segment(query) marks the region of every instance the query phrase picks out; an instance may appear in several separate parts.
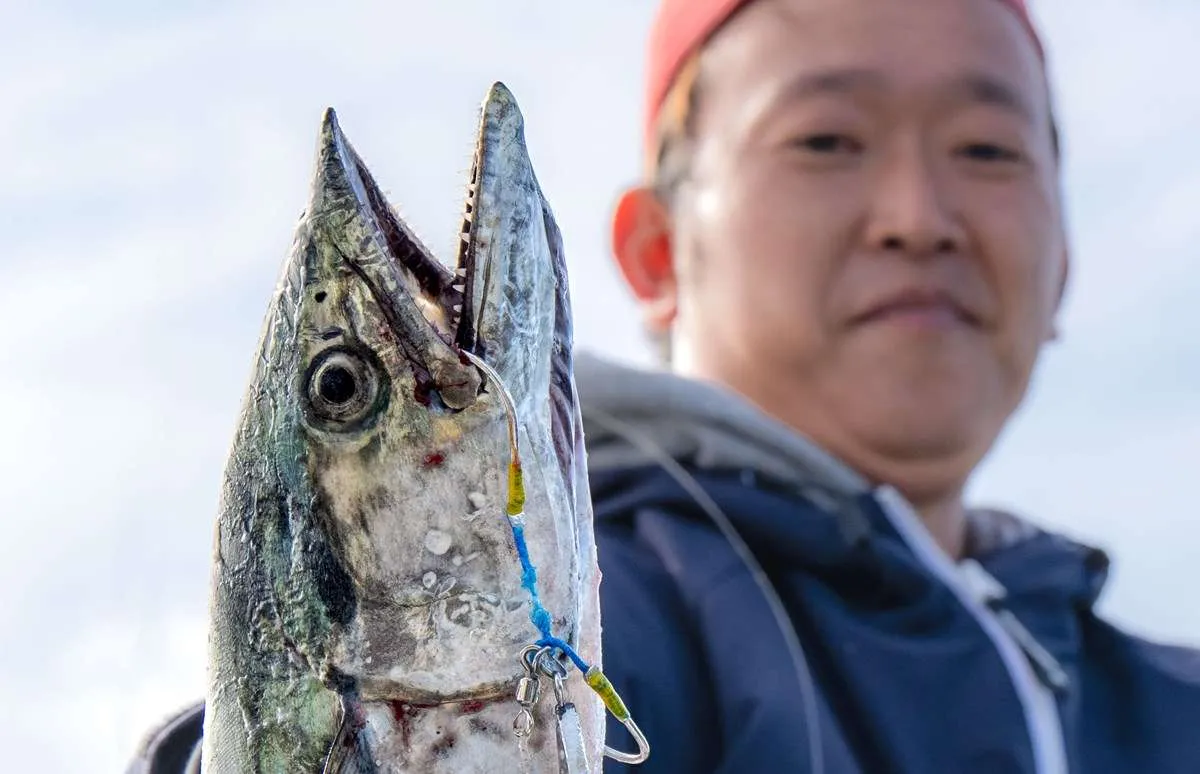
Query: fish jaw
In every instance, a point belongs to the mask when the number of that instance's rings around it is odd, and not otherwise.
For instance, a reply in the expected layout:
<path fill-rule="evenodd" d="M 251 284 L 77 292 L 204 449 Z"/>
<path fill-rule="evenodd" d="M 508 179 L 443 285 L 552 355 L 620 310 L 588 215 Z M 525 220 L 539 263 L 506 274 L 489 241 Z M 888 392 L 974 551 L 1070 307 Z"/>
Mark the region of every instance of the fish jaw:
<path fill-rule="evenodd" d="M 317 165 L 309 209 L 316 227 L 310 241 L 321 254 L 313 257 L 312 272 L 318 276 L 338 277 L 349 270 L 362 281 L 341 286 L 367 289 L 380 318 L 374 331 L 361 327 L 358 331 L 374 351 L 391 356 L 404 356 L 415 396 L 421 405 L 432 399 L 449 408 L 461 408 L 473 403 L 478 392 L 479 376 L 450 344 L 457 315 L 451 308 L 462 295 L 454 285 L 454 275 L 433 256 L 413 231 L 397 216 L 368 169 L 342 131 L 333 110 L 328 109 L 321 127 Z M 392 362 L 388 370 L 401 371 L 399 362 Z M 322 291 L 313 287 L 314 296 Z"/>

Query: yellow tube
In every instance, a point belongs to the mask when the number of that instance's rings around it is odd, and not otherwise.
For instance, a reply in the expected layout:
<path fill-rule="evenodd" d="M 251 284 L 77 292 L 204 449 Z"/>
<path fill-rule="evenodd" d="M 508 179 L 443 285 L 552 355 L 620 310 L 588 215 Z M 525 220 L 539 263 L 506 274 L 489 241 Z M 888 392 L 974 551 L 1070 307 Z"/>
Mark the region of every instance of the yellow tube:
<path fill-rule="evenodd" d="M 600 697 L 611 714 L 623 723 L 630 718 L 630 714 L 626 706 L 614 687 L 604 674 L 596 666 L 590 666 L 585 675 L 585 681 Z"/>

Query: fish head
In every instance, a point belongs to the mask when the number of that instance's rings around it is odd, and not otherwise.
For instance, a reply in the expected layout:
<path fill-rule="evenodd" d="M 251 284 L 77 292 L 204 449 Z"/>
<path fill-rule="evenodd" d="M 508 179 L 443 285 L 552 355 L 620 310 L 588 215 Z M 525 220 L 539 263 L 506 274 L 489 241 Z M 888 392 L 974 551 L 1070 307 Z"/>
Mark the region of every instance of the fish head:
<path fill-rule="evenodd" d="M 531 617 L 533 606 L 508 514 L 511 429 L 516 431 L 525 497 L 524 536 L 552 631 L 588 657 L 599 658 L 597 580 L 579 410 L 572 374 L 571 316 L 562 240 L 525 148 L 523 117 L 510 91 L 496 83 L 482 106 L 455 270 L 439 262 L 394 211 L 330 111 L 323 120 L 310 201 L 299 226 L 277 318 L 293 322 L 276 328 L 294 354 L 289 401 L 296 433 L 276 453 L 296 478 L 286 493 L 327 557 L 312 562 L 302 540 L 289 547 L 294 587 L 317 589 L 302 604 L 321 604 L 328 624 L 291 637 L 324 671 L 352 684 L 363 699 L 432 704 L 508 696 L 521 672 L 520 649 L 542 636 Z"/>

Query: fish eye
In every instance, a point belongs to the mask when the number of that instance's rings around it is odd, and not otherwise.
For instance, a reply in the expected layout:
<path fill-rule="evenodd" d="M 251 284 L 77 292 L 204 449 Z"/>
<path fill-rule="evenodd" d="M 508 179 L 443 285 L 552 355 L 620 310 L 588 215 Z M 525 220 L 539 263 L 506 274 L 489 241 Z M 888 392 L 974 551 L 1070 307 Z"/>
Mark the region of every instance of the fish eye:
<path fill-rule="evenodd" d="M 331 364 L 322 370 L 319 376 L 316 387 L 317 393 L 323 401 L 334 405 L 341 406 L 353 400 L 358 391 L 355 374 L 343 365 Z"/>
<path fill-rule="evenodd" d="M 355 424 L 371 415 L 377 408 L 381 384 L 377 366 L 359 353 L 345 349 L 333 349 L 322 353 L 310 367 L 307 383 L 307 398 L 311 416 L 323 423 L 339 428 Z"/>

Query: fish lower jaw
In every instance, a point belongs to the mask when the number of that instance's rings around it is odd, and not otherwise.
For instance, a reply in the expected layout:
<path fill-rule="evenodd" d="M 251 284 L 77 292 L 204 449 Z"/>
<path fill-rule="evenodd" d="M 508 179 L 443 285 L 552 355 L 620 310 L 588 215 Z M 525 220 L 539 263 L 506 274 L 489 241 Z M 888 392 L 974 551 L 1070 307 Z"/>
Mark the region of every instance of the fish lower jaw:
<path fill-rule="evenodd" d="M 513 696 L 517 680 L 524 674 L 518 658 L 522 643 L 491 643 L 479 648 L 448 648 L 451 658 L 415 659 L 426 663 L 416 667 L 404 659 L 382 659 L 378 657 L 336 664 L 336 669 L 354 679 L 357 694 L 363 701 L 397 701 L 425 706 L 449 704 L 467 701 L 489 701 Z M 494 653 L 512 651 L 512 659 L 496 660 Z"/>
<path fill-rule="evenodd" d="M 512 693 L 523 669 L 520 658 L 521 650 L 538 636 L 530 623 L 527 605 L 506 604 L 499 596 L 463 588 L 450 593 L 412 594 L 403 600 L 362 605 L 351 629 L 345 632 L 341 644 L 331 652 L 331 667 L 352 680 L 362 701 L 400 701 L 428 705 L 491 699 Z"/>
<path fill-rule="evenodd" d="M 444 681 L 438 675 L 403 672 L 397 668 L 391 674 L 377 677 L 363 676 L 357 683 L 359 699 L 366 702 L 396 703 L 419 708 L 439 707 L 468 703 L 507 701 L 513 699 L 519 674 L 515 669 L 512 675 L 502 679 L 481 683 L 466 683 L 454 688 L 441 685 Z"/>

